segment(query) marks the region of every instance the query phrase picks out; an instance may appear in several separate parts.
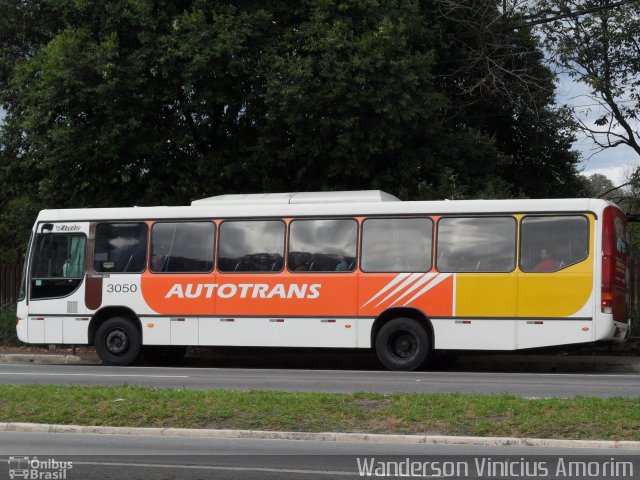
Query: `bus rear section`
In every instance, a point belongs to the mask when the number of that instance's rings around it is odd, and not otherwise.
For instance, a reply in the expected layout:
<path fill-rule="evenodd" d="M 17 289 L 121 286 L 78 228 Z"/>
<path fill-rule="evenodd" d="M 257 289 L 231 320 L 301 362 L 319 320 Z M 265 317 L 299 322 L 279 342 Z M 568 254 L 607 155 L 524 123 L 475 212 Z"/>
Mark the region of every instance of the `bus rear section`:
<path fill-rule="evenodd" d="M 603 327 L 598 339 L 622 342 L 630 333 L 630 309 L 631 295 L 628 263 L 629 263 L 627 240 L 627 220 L 623 212 L 615 206 L 609 206 L 604 209 L 602 224 L 602 259 L 600 312 L 598 312 Z"/>

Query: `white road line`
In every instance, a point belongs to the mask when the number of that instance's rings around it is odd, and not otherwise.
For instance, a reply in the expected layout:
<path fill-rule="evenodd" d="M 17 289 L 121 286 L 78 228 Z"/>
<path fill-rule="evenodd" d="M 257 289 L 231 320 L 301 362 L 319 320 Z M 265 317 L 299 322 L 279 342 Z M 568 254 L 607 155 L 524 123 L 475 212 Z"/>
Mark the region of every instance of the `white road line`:
<path fill-rule="evenodd" d="M 73 461 L 74 465 L 103 466 L 136 467 L 173 469 L 207 470 L 228 471 L 243 471 L 254 472 L 277 473 L 306 474 L 341 476 L 352 476 L 357 477 L 361 476 L 357 472 L 335 471 L 324 471 L 297 469 L 254 467 L 215 466 L 201 465 L 182 465 L 160 464 L 131 463 L 109 462 L 81 462 Z"/>
<path fill-rule="evenodd" d="M 99 377 L 133 377 L 156 378 L 189 378 L 188 375 L 177 376 L 179 375 L 152 375 L 130 374 L 97 374 L 93 373 L 89 374 L 81 373 L 41 373 L 19 372 L 0 372 L 0 375 L 15 375 L 28 376 L 26 375 L 35 376 L 76 376 Z"/>

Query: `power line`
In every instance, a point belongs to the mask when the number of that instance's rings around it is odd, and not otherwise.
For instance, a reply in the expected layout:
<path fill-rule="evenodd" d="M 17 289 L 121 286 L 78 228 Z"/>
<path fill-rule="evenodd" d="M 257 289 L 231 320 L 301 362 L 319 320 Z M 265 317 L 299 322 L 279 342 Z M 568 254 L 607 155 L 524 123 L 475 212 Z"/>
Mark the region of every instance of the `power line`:
<path fill-rule="evenodd" d="M 551 17 L 548 17 L 514 25 L 507 27 L 510 29 L 517 29 L 530 27 L 568 18 L 576 18 L 583 15 L 616 8 L 627 4 L 638 3 L 639 0 L 622 0 L 608 5 L 604 5 L 578 10 L 570 11 L 555 15 Z M 523 18 L 534 18 L 538 15 L 533 15 Z"/>

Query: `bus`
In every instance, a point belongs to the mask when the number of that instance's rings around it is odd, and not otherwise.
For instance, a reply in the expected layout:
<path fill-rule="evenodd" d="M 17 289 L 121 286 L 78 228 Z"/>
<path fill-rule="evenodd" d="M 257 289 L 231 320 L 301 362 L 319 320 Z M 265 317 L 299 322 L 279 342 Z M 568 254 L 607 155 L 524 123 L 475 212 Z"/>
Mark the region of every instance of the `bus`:
<path fill-rule="evenodd" d="M 30 239 L 17 308 L 17 335 L 25 343 L 94 345 L 103 365 L 130 365 L 141 355 L 155 359 L 167 354 L 182 355 L 188 346 L 217 346 L 373 349 L 382 364 L 390 370 L 412 370 L 428 364 L 439 353 L 469 350 L 503 351 L 566 345 L 625 341 L 630 331 L 626 216 L 614 203 L 596 199 L 404 201 L 381 191 L 224 195 L 194 201 L 188 206 L 41 210 Z"/>

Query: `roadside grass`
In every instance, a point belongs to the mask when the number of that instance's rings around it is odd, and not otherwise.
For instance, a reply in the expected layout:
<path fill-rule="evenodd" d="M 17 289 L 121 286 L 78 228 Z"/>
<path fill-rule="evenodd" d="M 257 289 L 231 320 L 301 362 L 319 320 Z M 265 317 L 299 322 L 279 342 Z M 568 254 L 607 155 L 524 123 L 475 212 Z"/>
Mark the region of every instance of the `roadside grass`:
<path fill-rule="evenodd" d="M 569 399 L 528 399 L 506 395 L 454 394 L 369 394 L 292 393 L 265 391 L 242 392 L 217 390 L 205 391 L 156 389 L 126 386 L 104 387 L 81 387 L 26 385 L 0 386 L 0 422 L 14 422 L 143 427 L 213 428 L 317 432 L 331 431 L 373 433 L 503 436 L 573 439 L 640 440 L 640 398 L 602 398 L 580 397 Z"/>

